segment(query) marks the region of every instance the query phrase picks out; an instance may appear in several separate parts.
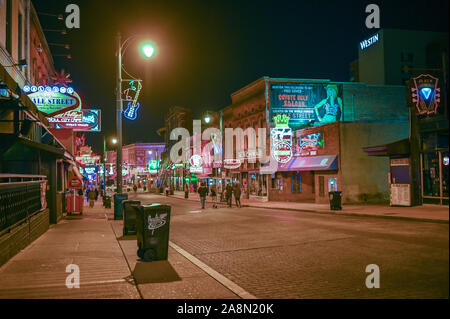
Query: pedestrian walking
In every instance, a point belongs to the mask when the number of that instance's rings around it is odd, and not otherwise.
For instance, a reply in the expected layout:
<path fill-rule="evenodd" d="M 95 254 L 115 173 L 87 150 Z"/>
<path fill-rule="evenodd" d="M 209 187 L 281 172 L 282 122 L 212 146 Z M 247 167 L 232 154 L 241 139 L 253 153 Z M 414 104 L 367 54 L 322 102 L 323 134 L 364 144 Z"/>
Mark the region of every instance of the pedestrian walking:
<path fill-rule="evenodd" d="M 230 184 L 227 184 L 226 188 L 225 189 L 225 194 L 228 205 L 228 207 L 232 208 L 232 192 L 233 190 Z"/>
<path fill-rule="evenodd" d="M 138 188 L 135 184 L 133 187 L 134 192 L 136 193 Z"/>
<path fill-rule="evenodd" d="M 203 210 L 205 207 L 206 197 L 208 194 L 208 188 L 207 188 L 205 183 L 201 183 L 201 185 L 198 190 L 200 197 L 202 208 Z"/>
<path fill-rule="evenodd" d="M 233 188 L 233 192 L 235 197 L 236 206 L 240 208 L 241 206 L 240 198 L 241 196 L 241 190 L 239 182 L 237 182 Z"/>
<path fill-rule="evenodd" d="M 96 187 L 94 191 L 95 195 L 95 201 L 97 201 L 98 200 L 99 192 L 97 188 Z"/>
<path fill-rule="evenodd" d="M 216 185 L 213 185 L 211 188 L 211 195 L 213 204 L 213 208 L 217 208 L 217 189 Z"/>
<path fill-rule="evenodd" d="M 94 207 L 95 199 L 95 197 L 96 195 L 94 190 L 90 189 L 88 192 L 89 206 L 90 208 Z"/>

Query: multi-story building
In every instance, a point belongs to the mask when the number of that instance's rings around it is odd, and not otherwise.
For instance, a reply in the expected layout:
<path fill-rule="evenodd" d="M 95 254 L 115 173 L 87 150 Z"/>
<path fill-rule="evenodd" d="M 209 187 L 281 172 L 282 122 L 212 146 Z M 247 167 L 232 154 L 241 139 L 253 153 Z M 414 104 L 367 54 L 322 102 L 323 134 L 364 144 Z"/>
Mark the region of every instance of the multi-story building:
<path fill-rule="evenodd" d="M 134 184 L 142 186 L 147 183 L 151 185 L 156 183 L 157 173 L 161 159 L 161 155 L 165 148 L 165 143 L 134 143 L 136 144 L 125 145 L 122 150 L 123 168 L 123 175 L 124 183 L 129 185 Z M 116 151 L 106 151 L 106 161 L 107 175 L 111 180 L 116 178 L 115 171 L 116 155 Z"/>
<path fill-rule="evenodd" d="M 408 90 L 406 96 L 410 112 L 410 133 L 407 139 L 400 141 L 390 140 L 388 144 L 366 149 L 370 155 L 381 156 L 390 156 L 393 163 L 389 170 L 391 187 L 394 192 L 403 194 L 405 205 L 419 205 L 423 203 L 448 204 L 449 193 L 448 188 L 448 70 L 449 37 L 447 32 L 436 32 L 382 29 L 375 34 L 359 43 L 359 59 L 350 65 L 353 80 L 374 84 L 407 85 Z M 412 102 L 417 97 L 411 96 L 411 89 L 416 89 L 416 80 L 420 78 L 428 78 L 431 95 L 424 103 L 432 102 L 436 96 L 439 100 L 437 110 L 428 114 L 417 114 L 417 103 Z M 402 169 L 409 172 L 404 178 L 394 175 Z M 393 203 L 399 202 L 399 196 L 392 194 Z M 399 164 L 398 157 L 403 158 L 404 165 Z M 405 189 L 401 193 L 397 189 Z"/>
<path fill-rule="evenodd" d="M 328 202 L 328 191 L 343 191 L 343 203 L 360 202 L 377 202 L 386 201 L 389 197 L 387 171 L 383 172 L 389 165 L 388 159 L 367 157 L 362 148 L 366 146 L 408 137 L 408 109 L 405 102 L 405 86 L 385 86 L 346 82 L 332 82 L 328 80 L 290 79 L 276 79 L 264 77 L 231 94 L 232 104 L 223 109 L 223 128 L 240 128 L 245 131 L 249 128 L 266 128 L 266 154 L 271 157 L 270 132 L 274 127 L 273 118 L 275 114 L 286 114 L 290 119 L 292 157 L 285 163 L 279 163 L 274 171 L 267 171 L 258 159 L 252 163 L 245 154 L 239 167 L 227 169 L 227 158 L 224 158 L 225 178 L 240 182 L 243 188 L 244 196 L 261 200 Z M 333 116 L 328 115 L 325 105 L 329 88 L 336 91 L 336 101 L 340 101 Z M 248 151 L 248 142 L 247 137 L 244 141 L 244 146 Z M 284 91 L 296 94 L 278 94 Z M 236 156 L 235 148 L 232 153 Z"/>
<path fill-rule="evenodd" d="M 411 30 L 385 29 L 381 29 L 371 36 L 363 40 L 359 43 L 358 54 L 358 60 L 351 63 L 350 67 L 351 77 L 352 81 L 360 81 L 368 84 L 391 85 L 404 85 L 415 74 L 415 70 L 435 69 L 440 67 L 442 63 L 442 52 L 448 52 L 448 33 L 442 32 L 415 31 Z"/>
<path fill-rule="evenodd" d="M 0 222 L 0 264 L 48 229 L 49 223 L 57 223 L 63 214 L 68 179 L 75 174 L 79 175 L 71 153 L 64 146 L 52 133 L 46 118 L 22 90 L 25 84 L 31 85 L 53 76 L 55 72 L 52 57 L 36 12 L 30 0 L 0 0 L 0 172 L 0 205 L 4 215 Z M 23 242 L 15 242 L 5 239 L 17 223 L 30 223 L 30 227 L 21 227 L 19 232 L 35 229 L 30 234 L 21 233 L 17 238 L 24 238 Z M 5 198 L 12 198 L 13 195 L 16 206 L 9 205 Z"/>

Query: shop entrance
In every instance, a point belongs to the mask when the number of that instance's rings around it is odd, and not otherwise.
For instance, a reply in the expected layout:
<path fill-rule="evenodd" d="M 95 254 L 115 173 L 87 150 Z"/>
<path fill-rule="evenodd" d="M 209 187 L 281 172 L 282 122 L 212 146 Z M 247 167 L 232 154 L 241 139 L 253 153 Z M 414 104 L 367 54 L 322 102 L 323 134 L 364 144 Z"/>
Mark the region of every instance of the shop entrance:
<path fill-rule="evenodd" d="M 445 205 L 449 205 L 448 180 L 449 158 L 449 151 L 431 151 L 429 152 L 425 152 L 421 154 L 421 181 L 422 195 L 424 203 L 429 203 Z"/>
<path fill-rule="evenodd" d="M 258 173 L 249 173 L 249 197 L 251 198 L 263 200 L 267 200 L 267 175 L 262 174 Z"/>

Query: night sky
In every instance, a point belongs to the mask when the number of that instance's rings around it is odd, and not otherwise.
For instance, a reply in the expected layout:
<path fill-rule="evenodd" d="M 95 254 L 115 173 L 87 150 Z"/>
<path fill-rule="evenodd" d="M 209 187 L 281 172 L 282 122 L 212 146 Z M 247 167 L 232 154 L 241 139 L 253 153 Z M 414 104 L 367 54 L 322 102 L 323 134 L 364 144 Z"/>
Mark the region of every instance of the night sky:
<path fill-rule="evenodd" d="M 117 32 L 121 32 L 123 40 L 134 33 L 145 34 L 157 45 L 157 55 L 150 60 L 144 60 L 138 51 L 139 41 L 133 41 L 125 54 L 123 62 L 127 71 L 133 75 L 144 80 L 138 119 L 134 122 L 124 119 L 123 124 L 124 145 L 136 142 L 158 142 L 162 139 L 155 133 L 163 124 L 164 116 L 170 106 L 178 105 L 193 109 L 194 118 L 200 118 L 203 111 L 220 109 L 231 103 L 230 94 L 262 76 L 298 78 L 319 78 L 341 81 L 349 81 L 349 63 L 358 58 L 358 42 L 377 31 L 365 28 L 365 7 L 371 3 L 379 4 L 381 11 L 381 27 L 435 31 L 448 31 L 448 0 L 434 1 L 326 1 L 322 0 L 296 1 L 202 0 L 164 1 L 42 0 L 33 0 L 37 12 L 57 14 L 64 13 L 66 5 L 73 3 L 80 5 L 81 15 L 81 28 L 69 30 L 67 36 L 52 32 L 45 32 L 49 43 L 68 43 L 72 47 L 68 51 L 61 47 L 50 46 L 53 54 L 71 53 L 72 60 L 61 57 L 54 57 L 57 70 L 64 68 L 72 76 L 73 86 L 83 99 L 84 108 L 102 108 L 102 133 L 86 133 L 87 143 L 94 146 L 95 152 L 101 152 L 103 135 L 113 136 L 115 131 L 115 76 L 116 72 L 115 39 Z M 64 22 L 41 14 L 40 19 L 44 29 L 64 29 Z"/>

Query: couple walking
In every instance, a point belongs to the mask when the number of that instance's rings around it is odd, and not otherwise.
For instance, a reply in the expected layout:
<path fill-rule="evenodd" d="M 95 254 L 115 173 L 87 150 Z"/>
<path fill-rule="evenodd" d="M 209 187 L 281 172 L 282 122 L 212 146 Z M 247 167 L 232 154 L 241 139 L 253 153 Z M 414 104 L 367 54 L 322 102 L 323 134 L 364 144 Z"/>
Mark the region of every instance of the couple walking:
<path fill-rule="evenodd" d="M 228 207 L 232 208 L 232 195 L 234 194 L 236 205 L 236 206 L 240 208 L 241 206 L 240 198 L 241 196 L 241 190 L 240 185 L 238 182 L 233 186 L 230 185 L 232 184 L 228 184 L 225 189 L 225 196 L 227 200 Z"/>

